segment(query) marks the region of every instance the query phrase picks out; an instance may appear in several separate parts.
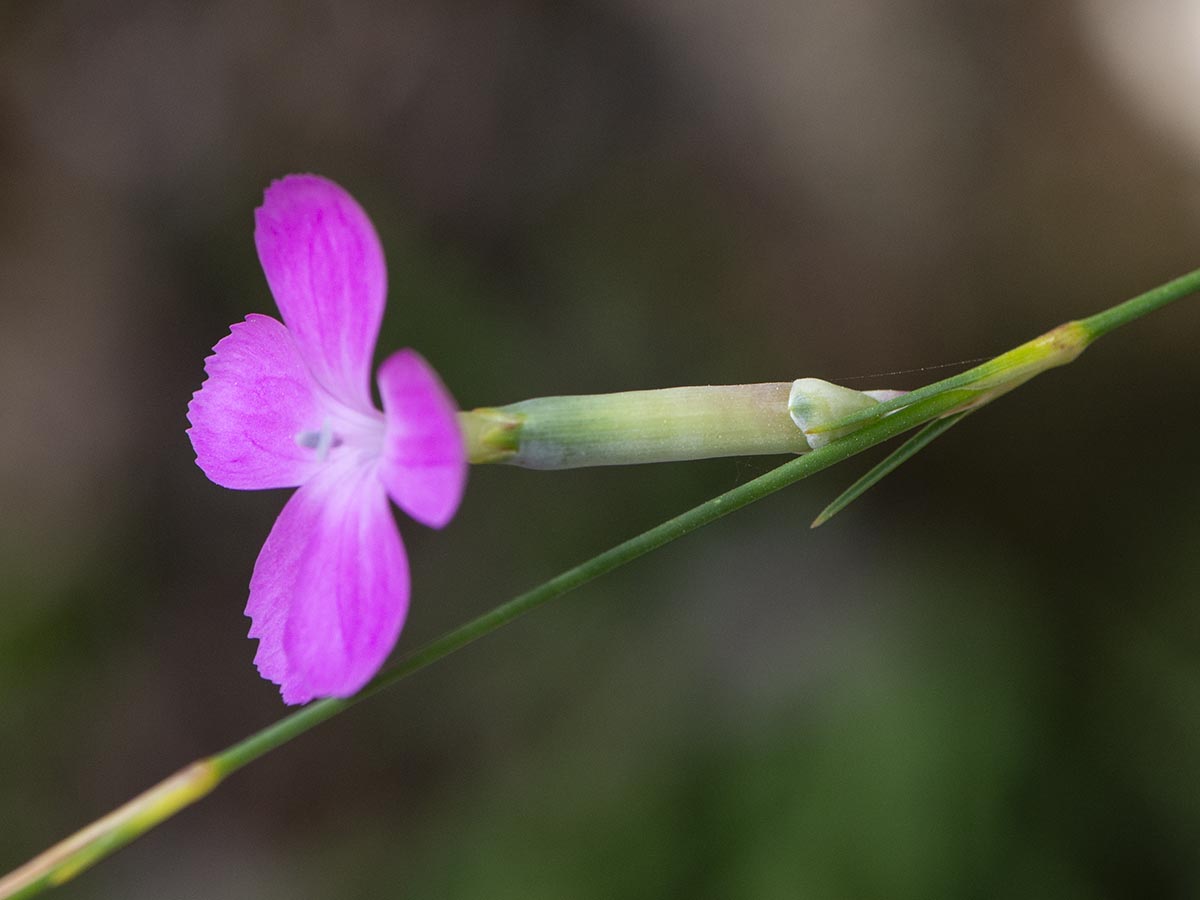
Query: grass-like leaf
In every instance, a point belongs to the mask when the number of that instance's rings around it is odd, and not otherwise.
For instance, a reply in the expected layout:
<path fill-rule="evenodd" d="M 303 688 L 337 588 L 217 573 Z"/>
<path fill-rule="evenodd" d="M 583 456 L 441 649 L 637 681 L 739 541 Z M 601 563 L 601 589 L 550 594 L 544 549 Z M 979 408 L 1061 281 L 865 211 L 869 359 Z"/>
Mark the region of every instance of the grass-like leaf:
<path fill-rule="evenodd" d="M 934 421 L 924 427 L 920 431 L 854 483 L 823 510 L 809 527 L 815 528 L 825 523 L 885 477 L 974 410 L 965 410 Z"/>

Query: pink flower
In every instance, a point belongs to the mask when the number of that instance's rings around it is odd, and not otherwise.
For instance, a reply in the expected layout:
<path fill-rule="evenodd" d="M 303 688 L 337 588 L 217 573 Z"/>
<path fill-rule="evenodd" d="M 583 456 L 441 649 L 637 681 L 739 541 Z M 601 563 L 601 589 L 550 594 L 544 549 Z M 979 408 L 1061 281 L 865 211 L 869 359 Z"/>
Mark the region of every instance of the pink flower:
<path fill-rule="evenodd" d="M 200 467 L 216 484 L 240 490 L 297 487 L 273 526 L 254 567 L 246 613 L 253 620 L 249 635 L 260 640 L 255 662 L 262 676 L 280 685 L 284 702 L 295 705 L 322 696 L 348 697 L 369 682 L 393 649 L 406 615 L 410 590 L 407 558 L 387 498 L 421 523 L 440 529 L 454 516 L 466 481 L 466 460 L 454 402 L 433 370 L 418 353 L 405 349 L 388 356 L 379 369 L 378 384 L 384 412 L 375 409 L 369 371 L 385 303 L 386 271 L 381 244 L 369 219 L 352 197 L 334 183 L 316 176 L 289 176 L 271 185 L 256 215 L 255 239 L 259 258 L 284 322 L 259 314 L 234 325 L 205 361 L 207 378 L 188 406 L 189 435 Z"/>

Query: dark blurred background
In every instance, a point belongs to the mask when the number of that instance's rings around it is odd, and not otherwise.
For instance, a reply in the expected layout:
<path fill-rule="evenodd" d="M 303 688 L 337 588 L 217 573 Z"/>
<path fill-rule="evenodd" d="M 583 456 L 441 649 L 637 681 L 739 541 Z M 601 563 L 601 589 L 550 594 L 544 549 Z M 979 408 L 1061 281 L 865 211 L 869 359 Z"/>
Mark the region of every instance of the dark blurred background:
<path fill-rule="evenodd" d="M 823 377 L 860 387 L 914 387 L 954 369 L 868 377 L 988 355 L 1200 265 L 1200 3 L 1196 1 L 597 0 L 589 2 L 222 3 L 7 2 L 0 6 L 0 577 L 0 870 L 8 869 L 192 759 L 216 751 L 284 713 L 274 686 L 257 679 L 242 611 L 252 562 L 287 494 L 225 492 L 195 468 L 183 417 L 209 348 L 248 312 L 275 312 L 252 246 L 252 211 L 272 177 L 313 170 L 343 183 L 374 217 L 388 255 L 392 288 L 380 351 L 419 347 L 466 408 L 559 393 Z M 257 763 L 206 800 L 61 891 L 74 898 L 883 898 L 1195 896 L 1200 892 L 1200 475 L 1196 462 L 1200 300 L 1140 322 L 968 421 L 825 528 L 809 532 L 811 517 L 870 463 L 858 458 L 675 544 L 508 628 Z M 528 586 L 779 462 L 739 460 L 554 473 L 476 468 L 460 516 L 442 534 L 401 522 L 414 566 L 414 603 L 400 649 L 412 648 Z"/>

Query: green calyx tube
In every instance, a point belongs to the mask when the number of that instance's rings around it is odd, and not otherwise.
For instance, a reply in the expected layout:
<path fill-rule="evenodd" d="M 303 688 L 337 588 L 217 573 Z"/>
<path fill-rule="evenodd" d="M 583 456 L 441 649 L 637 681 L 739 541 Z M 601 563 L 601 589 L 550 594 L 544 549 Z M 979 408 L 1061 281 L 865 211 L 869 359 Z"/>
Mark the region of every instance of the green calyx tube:
<path fill-rule="evenodd" d="M 537 398 L 497 408 L 484 408 L 460 413 L 460 422 L 472 463 L 499 462 L 535 469 L 555 469 L 689 460 L 728 456 L 805 453 L 812 448 L 794 413 L 797 402 L 811 408 L 807 398 L 819 393 L 822 418 L 843 416 L 879 402 L 873 395 L 813 380 L 740 385 L 684 387 L 605 394 Z"/>

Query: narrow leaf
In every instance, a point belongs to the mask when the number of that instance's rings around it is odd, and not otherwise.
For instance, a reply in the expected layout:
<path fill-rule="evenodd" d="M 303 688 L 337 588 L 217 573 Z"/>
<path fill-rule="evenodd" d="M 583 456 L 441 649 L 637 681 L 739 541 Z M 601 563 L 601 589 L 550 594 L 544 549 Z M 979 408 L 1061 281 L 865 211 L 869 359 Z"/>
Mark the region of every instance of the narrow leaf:
<path fill-rule="evenodd" d="M 964 418 L 974 410 L 965 410 L 931 422 L 853 484 L 823 510 L 810 526 L 812 529 L 818 527 L 826 522 L 890 473 Z"/>

